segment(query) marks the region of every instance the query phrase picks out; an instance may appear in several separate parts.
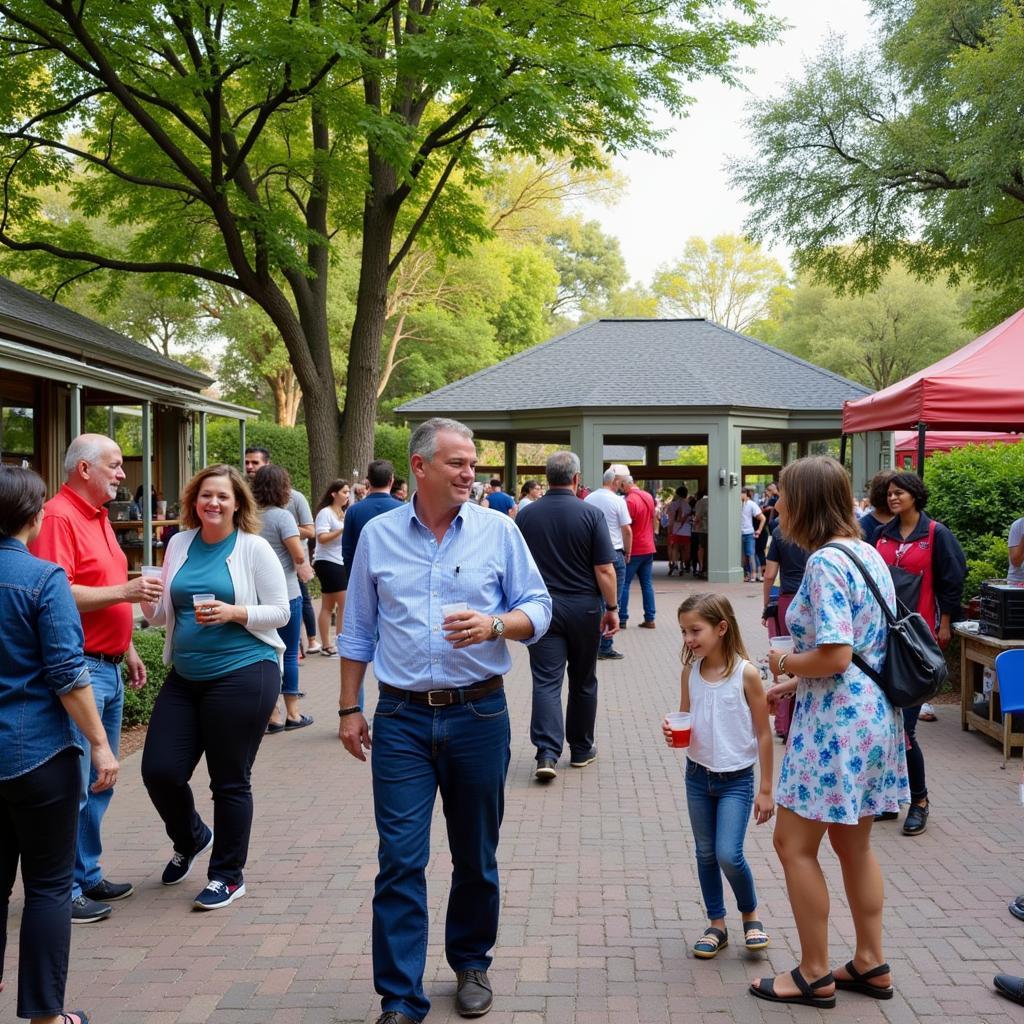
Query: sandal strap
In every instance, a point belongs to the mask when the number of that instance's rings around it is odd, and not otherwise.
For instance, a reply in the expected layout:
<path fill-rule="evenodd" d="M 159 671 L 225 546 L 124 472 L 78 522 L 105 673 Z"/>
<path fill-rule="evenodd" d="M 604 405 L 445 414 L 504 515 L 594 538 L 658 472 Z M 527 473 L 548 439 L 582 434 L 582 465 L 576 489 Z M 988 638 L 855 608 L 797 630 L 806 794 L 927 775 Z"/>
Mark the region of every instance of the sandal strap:
<path fill-rule="evenodd" d="M 747 922 L 743 922 L 743 929 L 745 934 L 752 930 L 756 930 L 763 933 L 764 931 L 763 922 L 756 920 L 752 920 Z"/>
<path fill-rule="evenodd" d="M 790 973 L 791 977 L 804 997 L 811 998 L 815 998 L 812 993 L 818 989 L 834 983 L 833 973 L 829 972 L 824 976 L 813 983 L 808 983 L 797 965 Z"/>
<path fill-rule="evenodd" d="M 845 969 L 850 976 L 851 980 L 855 982 L 860 982 L 869 980 L 886 974 L 891 973 L 891 967 L 887 963 L 883 963 L 862 974 L 856 968 L 852 960 L 845 965 Z"/>
<path fill-rule="evenodd" d="M 716 949 L 727 940 L 727 932 L 715 927 L 708 927 L 700 938 L 697 943 L 704 941 L 713 942 Z"/>

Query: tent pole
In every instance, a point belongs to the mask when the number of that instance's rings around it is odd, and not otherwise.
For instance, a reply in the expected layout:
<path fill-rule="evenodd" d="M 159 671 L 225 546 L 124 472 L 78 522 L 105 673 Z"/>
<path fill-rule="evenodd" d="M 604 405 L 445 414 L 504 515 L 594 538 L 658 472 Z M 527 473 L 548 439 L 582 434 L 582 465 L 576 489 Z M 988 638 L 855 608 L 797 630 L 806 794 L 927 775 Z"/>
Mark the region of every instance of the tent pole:
<path fill-rule="evenodd" d="M 845 466 L 846 460 L 847 443 L 848 435 L 842 432 L 840 440 L 839 459 L 840 464 Z"/>
<path fill-rule="evenodd" d="M 918 435 L 917 460 L 917 472 L 920 478 L 924 479 L 924 470 L 926 443 L 926 433 L 927 427 L 925 423 L 921 422 L 917 425 Z"/>

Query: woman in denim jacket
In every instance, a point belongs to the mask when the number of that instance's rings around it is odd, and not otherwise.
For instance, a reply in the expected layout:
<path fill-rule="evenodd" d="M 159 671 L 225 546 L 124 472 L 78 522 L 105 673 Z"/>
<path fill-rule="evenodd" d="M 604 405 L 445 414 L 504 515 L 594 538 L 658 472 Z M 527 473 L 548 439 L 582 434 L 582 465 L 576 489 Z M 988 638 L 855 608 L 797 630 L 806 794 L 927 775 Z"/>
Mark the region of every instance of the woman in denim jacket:
<path fill-rule="evenodd" d="M 0 905 L 0 979 L 5 949 L 8 902 L 20 860 L 25 897 L 20 937 L 17 1015 L 38 1024 L 89 1024 L 84 1012 L 63 1012 L 71 930 L 71 892 L 76 843 L 82 749 L 75 740 L 68 715 L 91 743 L 92 759 L 98 778 L 92 788 L 96 793 L 114 786 L 119 768 L 98 715 L 84 658 L 81 622 L 62 568 L 32 556 L 26 546 L 39 532 L 45 495 L 43 480 L 31 470 L 4 466 L 0 468 L 0 620 L 4 651 L 0 667 Z"/>

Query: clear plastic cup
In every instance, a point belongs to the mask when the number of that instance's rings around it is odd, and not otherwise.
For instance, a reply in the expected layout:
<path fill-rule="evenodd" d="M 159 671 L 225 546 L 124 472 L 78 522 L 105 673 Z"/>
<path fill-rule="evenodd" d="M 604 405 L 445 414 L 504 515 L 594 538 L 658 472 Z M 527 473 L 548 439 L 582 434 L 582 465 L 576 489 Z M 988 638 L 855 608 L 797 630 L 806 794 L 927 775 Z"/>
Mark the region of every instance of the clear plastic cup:
<path fill-rule="evenodd" d="M 787 635 L 770 637 L 769 642 L 769 647 L 774 650 L 785 652 L 793 652 L 795 645 L 794 637 Z"/>
<path fill-rule="evenodd" d="M 684 748 L 689 746 L 691 737 L 692 717 L 690 713 L 682 712 L 671 712 L 666 715 L 672 735 L 672 748 Z"/>
<path fill-rule="evenodd" d="M 207 604 L 216 600 L 216 595 L 212 593 L 193 594 L 193 603 L 196 621 L 200 623 L 204 622 L 201 606 Z"/>
<path fill-rule="evenodd" d="M 162 567 L 154 565 L 143 565 L 141 568 L 141 575 L 146 578 L 162 579 Z"/>
<path fill-rule="evenodd" d="M 468 611 L 470 606 L 465 602 L 451 602 L 441 606 L 442 619 L 445 619 L 449 616 L 461 612 Z"/>

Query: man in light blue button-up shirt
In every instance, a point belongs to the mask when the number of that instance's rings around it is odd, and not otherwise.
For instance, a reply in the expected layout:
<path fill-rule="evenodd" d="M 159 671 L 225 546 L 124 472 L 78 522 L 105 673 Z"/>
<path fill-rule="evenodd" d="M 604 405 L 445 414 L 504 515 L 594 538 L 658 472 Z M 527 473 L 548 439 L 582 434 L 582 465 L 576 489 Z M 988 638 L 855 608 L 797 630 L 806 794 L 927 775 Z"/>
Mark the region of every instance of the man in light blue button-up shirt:
<path fill-rule="evenodd" d="M 545 584 L 512 518 L 469 502 L 477 458 L 471 430 L 456 421 L 434 418 L 415 430 L 410 442 L 410 465 L 418 487 L 411 503 L 378 516 L 364 527 L 350 571 L 343 635 L 338 639 L 341 658 L 340 739 L 351 754 L 363 761 L 371 744 L 367 724 L 358 706 L 358 691 L 371 660 L 382 691 L 374 715 L 372 769 L 380 864 L 373 904 L 374 980 L 385 1014 L 399 1014 L 399 1021 L 422 1021 L 431 1006 L 423 988 L 428 918 L 425 879 L 431 818 L 436 791 L 440 790 L 446 816 L 453 868 L 445 937 L 447 958 L 457 977 L 456 1009 L 465 1016 L 479 1016 L 491 1008 L 491 989 L 487 974 L 497 933 L 500 898 L 496 854 L 510 751 L 510 728 L 501 676 L 512 666 L 506 640 L 537 641 L 549 627 L 552 605 Z"/>

